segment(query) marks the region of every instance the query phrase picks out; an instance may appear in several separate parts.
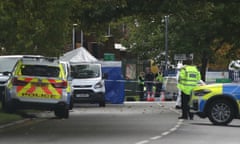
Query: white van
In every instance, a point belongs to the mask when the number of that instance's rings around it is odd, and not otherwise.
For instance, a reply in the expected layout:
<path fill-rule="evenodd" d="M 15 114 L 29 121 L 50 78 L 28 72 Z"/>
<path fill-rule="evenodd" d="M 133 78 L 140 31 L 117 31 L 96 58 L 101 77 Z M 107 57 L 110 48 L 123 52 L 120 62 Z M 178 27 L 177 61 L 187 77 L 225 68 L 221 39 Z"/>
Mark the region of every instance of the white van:
<path fill-rule="evenodd" d="M 105 107 L 105 86 L 104 79 L 106 78 L 105 74 L 102 73 L 102 68 L 101 64 L 97 63 L 70 63 L 71 67 L 71 76 L 72 80 L 71 84 L 73 105 L 75 103 L 98 103 L 100 107 Z"/>

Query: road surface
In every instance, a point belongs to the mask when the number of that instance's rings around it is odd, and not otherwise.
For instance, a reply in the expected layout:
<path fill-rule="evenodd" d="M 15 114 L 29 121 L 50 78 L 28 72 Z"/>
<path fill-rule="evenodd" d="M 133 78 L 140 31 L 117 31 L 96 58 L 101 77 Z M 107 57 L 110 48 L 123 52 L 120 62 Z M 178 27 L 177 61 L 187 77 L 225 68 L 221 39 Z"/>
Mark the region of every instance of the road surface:
<path fill-rule="evenodd" d="M 12 126 L 0 129 L 0 143 L 3 144 L 80 144 L 161 144 L 159 143 L 168 144 L 181 144 L 194 143 L 198 144 L 215 143 L 221 144 L 222 143 L 239 143 L 240 139 L 238 135 L 239 131 L 240 123 L 238 120 L 233 121 L 230 126 L 221 127 L 212 125 L 207 119 L 200 119 L 196 117 L 193 121 L 187 120 L 183 121 L 177 119 L 179 115 L 179 111 L 174 109 L 174 102 L 154 102 L 138 103 L 130 102 L 125 104 L 113 105 L 108 105 L 104 108 L 101 108 L 96 105 L 78 105 L 71 111 L 69 119 L 56 119 L 51 111 L 38 115 L 36 119 L 31 120 Z"/>

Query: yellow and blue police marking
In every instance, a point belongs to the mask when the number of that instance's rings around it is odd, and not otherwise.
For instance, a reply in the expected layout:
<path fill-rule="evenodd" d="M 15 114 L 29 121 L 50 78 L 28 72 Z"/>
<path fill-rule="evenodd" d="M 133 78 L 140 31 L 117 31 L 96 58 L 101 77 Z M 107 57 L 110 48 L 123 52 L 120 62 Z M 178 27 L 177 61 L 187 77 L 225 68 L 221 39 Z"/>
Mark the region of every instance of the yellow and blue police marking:
<path fill-rule="evenodd" d="M 203 112 L 205 106 L 207 101 L 208 100 L 213 97 L 217 95 L 224 95 L 228 97 L 230 97 L 238 103 L 238 107 L 240 108 L 240 85 L 238 84 L 222 84 L 217 87 L 213 89 L 212 90 L 211 88 L 212 92 L 202 97 L 199 97 L 199 111 L 202 112 Z"/>

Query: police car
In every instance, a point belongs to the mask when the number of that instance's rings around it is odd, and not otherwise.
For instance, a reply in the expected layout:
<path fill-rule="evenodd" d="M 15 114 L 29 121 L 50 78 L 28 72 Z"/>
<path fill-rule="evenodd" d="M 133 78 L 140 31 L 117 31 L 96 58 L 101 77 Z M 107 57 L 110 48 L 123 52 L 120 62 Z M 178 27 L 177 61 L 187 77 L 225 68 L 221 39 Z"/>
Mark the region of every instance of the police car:
<path fill-rule="evenodd" d="M 208 117 L 211 122 L 216 125 L 226 125 L 230 123 L 234 118 L 240 118 L 240 85 L 236 83 L 219 83 L 215 84 L 212 84 L 199 86 L 193 89 L 190 104 L 191 111 L 197 114 L 199 117 L 204 118 Z"/>
<path fill-rule="evenodd" d="M 0 57 L 0 99 L 1 101 L 4 94 L 5 87 L 10 76 L 11 71 L 12 72 L 15 65 L 20 58 L 24 57 L 24 56 L 24 55 L 5 55 L 1 56 Z M 44 57 L 40 55 L 25 55 L 25 56 L 26 56 L 29 57 Z"/>
<path fill-rule="evenodd" d="M 67 118 L 69 117 L 70 93 L 71 92 L 70 88 L 70 84 L 68 83 L 66 74 L 62 65 L 59 60 L 51 58 L 47 58 L 41 57 L 42 58 L 26 57 L 22 57 L 17 63 L 6 86 L 5 93 L 2 102 L 3 110 L 7 112 L 13 112 L 19 109 L 32 109 L 49 110 L 53 110 L 56 116 L 62 118 Z"/>

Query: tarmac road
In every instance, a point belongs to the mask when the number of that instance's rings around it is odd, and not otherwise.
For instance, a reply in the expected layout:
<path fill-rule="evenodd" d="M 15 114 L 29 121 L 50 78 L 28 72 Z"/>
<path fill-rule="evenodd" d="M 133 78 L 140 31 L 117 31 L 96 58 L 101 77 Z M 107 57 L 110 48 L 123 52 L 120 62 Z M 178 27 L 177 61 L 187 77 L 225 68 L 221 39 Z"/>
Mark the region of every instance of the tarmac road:
<path fill-rule="evenodd" d="M 80 144 L 206 144 L 210 143 L 225 144 L 239 144 L 240 138 L 239 136 L 240 120 L 235 120 L 228 126 L 218 126 L 212 125 L 208 119 L 202 119 L 195 117 L 193 121 L 187 120 L 182 121 L 177 119 L 179 115 L 179 111 L 174 109 L 174 102 L 162 102 L 160 103 L 156 102 L 136 103 L 127 103 L 120 105 L 108 105 L 104 108 L 100 108 L 96 105 L 78 105 L 70 114 L 70 119 L 56 119 L 52 113 L 46 113 L 39 115 L 36 119 L 4 128 L 0 128 L 0 143 L 3 144 Z"/>
<path fill-rule="evenodd" d="M 178 119 L 177 118 L 179 114 L 171 110 L 169 104 L 148 103 L 127 103 L 119 105 L 107 105 L 104 109 L 94 105 L 79 105 L 72 110 L 69 119 L 55 119 L 53 113 L 47 113 L 40 115 L 37 119 L 13 126 L 0 129 L 0 143 L 3 144 L 64 144 L 73 144 L 140 144 L 149 139 L 160 139 L 171 129 L 179 125 Z"/>
<path fill-rule="evenodd" d="M 159 141 L 155 141 L 148 144 L 161 144 L 159 143 L 166 144 L 239 144 L 240 142 L 239 132 L 240 126 L 240 120 L 237 119 L 232 121 L 228 126 L 221 126 L 213 125 L 207 118 L 205 119 L 201 119 L 197 117 L 195 117 L 193 121 L 186 120 L 184 121 L 179 129 L 167 137 L 164 138 Z"/>

